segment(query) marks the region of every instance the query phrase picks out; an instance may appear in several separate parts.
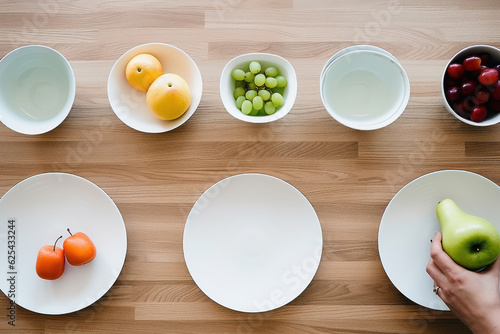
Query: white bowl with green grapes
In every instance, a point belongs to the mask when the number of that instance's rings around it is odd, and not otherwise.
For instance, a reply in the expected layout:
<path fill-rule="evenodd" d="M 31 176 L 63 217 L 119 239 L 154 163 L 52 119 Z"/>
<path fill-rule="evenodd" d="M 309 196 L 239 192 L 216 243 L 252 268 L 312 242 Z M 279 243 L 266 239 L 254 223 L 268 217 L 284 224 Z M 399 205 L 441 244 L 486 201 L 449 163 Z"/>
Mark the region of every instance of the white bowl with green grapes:
<path fill-rule="evenodd" d="M 220 93 L 222 101 L 227 111 L 235 118 L 252 123 L 266 123 L 280 119 L 290 111 L 295 101 L 297 93 L 297 78 L 293 66 L 285 59 L 277 55 L 266 53 L 250 53 L 235 57 L 227 63 L 221 74 L 220 85 Z"/>

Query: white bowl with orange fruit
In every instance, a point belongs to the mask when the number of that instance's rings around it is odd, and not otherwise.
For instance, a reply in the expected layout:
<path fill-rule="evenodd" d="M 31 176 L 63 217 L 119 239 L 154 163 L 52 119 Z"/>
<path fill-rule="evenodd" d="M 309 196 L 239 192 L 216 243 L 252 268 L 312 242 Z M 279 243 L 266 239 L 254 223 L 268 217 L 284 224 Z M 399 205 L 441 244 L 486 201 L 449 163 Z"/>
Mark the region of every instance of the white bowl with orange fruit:
<path fill-rule="evenodd" d="M 161 133 L 175 129 L 187 121 L 194 113 L 199 105 L 202 95 L 202 79 L 200 71 L 196 63 L 187 53 L 172 45 L 161 43 L 147 43 L 133 48 L 122 55 L 115 63 L 111 70 L 108 80 L 108 98 L 111 106 L 117 117 L 130 127 L 141 132 L 154 133 Z"/>

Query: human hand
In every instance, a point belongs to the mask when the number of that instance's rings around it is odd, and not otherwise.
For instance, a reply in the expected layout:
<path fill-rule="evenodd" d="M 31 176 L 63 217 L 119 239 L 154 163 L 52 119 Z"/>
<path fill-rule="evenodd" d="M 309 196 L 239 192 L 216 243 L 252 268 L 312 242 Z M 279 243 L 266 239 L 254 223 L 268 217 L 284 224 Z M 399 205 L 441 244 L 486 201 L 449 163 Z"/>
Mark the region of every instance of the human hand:
<path fill-rule="evenodd" d="M 443 251 L 441 242 L 442 236 L 440 232 L 436 232 L 431 248 L 431 258 L 427 266 L 426 270 L 430 277 L 434 280 L 435 286 L 439 287 L 436 293 L 446 304 L 455 315 L 475 333 L 482 333 L 495 334 L 500 333 L 500 297 L 499 286 L 500 264 L 500 256 L 496 261 L 481 272 L 473 272 L 462 267 L 457 264 Z"/>

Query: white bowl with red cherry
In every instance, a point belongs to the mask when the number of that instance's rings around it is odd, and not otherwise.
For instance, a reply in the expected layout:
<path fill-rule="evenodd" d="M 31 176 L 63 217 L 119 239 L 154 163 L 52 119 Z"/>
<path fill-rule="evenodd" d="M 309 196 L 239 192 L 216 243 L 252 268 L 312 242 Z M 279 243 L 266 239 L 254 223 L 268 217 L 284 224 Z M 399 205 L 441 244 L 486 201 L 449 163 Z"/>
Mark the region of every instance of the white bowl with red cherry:
<path fill-rule="evenodd" d="M 443 73 L 442 88 L 442 94 L 445 106 L 448 111 L 458 119 L 465 123 L 476 126 L 487 126 L 496 124 L 500 122 L 500 83 L 499 79 L 500 67 L 500 49 L 492 46 L 484 45 L 474 45 L 463 49 L 454 55 L 447 65 Z"/>

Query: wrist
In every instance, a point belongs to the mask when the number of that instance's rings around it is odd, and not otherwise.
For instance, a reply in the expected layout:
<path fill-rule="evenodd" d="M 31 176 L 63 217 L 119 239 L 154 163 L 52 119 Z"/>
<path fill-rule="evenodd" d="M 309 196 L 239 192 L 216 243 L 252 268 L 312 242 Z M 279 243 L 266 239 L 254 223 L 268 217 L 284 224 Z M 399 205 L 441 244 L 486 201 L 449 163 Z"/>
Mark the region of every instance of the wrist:
<path fill-rule="evenodd" d="M 485 314 L 483 319 L 479 319 L 472 325 L 470 329 L 472 330 L 474 334 L 500 334 L 500 305 L 491 310 L 486 314 Z"/>

